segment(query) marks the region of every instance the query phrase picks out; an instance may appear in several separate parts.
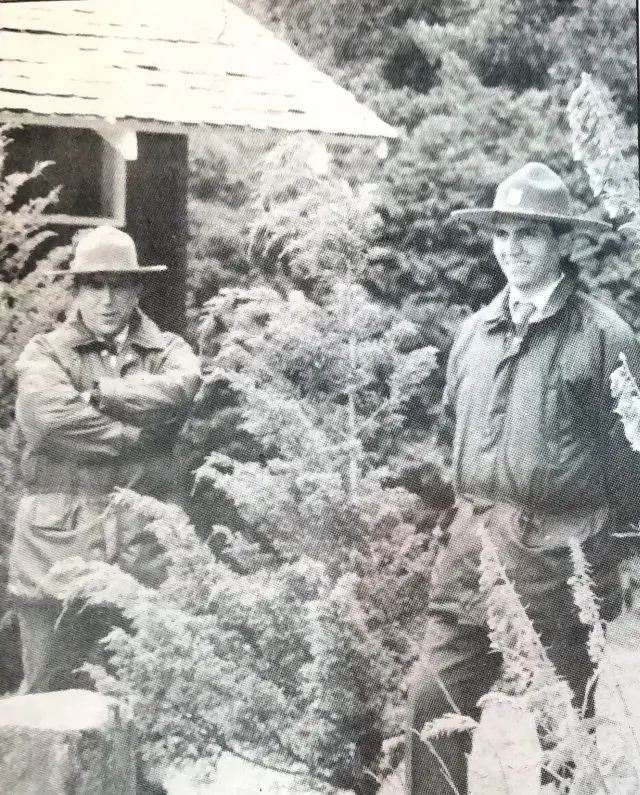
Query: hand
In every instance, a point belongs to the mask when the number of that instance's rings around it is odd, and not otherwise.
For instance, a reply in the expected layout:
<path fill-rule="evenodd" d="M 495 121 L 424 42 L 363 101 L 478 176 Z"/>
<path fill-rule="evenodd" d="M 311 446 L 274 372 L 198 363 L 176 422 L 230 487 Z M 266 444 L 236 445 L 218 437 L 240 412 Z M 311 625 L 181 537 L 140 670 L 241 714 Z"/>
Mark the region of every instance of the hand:
<path fill-rule="evenodd" d="M 94 408 L 98 410 L 100 409 L 100 391 L 98 382 L 94 382 L 93 386 L 91 390 L 86 390 L 80 393 L 81 399 Z"/>

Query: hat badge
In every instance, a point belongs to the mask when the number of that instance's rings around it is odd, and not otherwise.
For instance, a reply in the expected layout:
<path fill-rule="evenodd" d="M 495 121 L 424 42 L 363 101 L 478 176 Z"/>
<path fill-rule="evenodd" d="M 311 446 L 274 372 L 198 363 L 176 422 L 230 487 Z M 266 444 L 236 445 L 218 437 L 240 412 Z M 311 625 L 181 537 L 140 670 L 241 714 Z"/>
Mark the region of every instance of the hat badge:
<path fill-rule="evenodd" d="M 506 199 L 506 203 L 510 206 L 517 206 L 521 203 L 522 199 L 523 193 L 522 189 L 513 187 L 509 190 Z"/>

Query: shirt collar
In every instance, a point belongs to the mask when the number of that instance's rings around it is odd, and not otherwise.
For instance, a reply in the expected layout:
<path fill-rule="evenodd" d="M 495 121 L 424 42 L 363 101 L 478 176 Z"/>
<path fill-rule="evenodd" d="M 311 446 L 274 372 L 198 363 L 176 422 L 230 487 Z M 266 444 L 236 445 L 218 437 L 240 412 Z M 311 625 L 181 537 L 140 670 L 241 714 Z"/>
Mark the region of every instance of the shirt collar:
<path fill-rule="evenodd" d="M 131 319 L 122 342 L 127 341 L 131 346 L 149 350 L 162 350 L 166 346 L 162 333 L 156 324 L 140 311 L 136 310 Z M 70 347 L 81 348 L 96 343 L 96 338 L 84 323 L 77 309 L 69 318 L 64 325 L 64 335 Z"/>
<path fill-rule="evenodd" d="M 115 347 L 115 350 L 119 353 L 121 352 L 126 342 L 129 331 L 129 323 L 128 325 L 113 337 L 112 341 Z M 102 337 L 97 337 L 97 342 L 106 342 L 107 340 Z"/>
<path fill-rule="evenodd" d="M 517 286 L 513 285 L 509 285 L 508 296 L 509 309 L 513 314 L 513 308 L 516 303 L 525 303 L 532 304 L 535 308 L 534 316 L 537 317 L 541 316 L 551 297 L 564 278 L 564 274 L 561 274 L 559 278 L 552 283 L 531 296 L 525 297 Z"/>
<path fill-rule="evenodd" d="M 488 305 L 481 310 L 481 316 L 485 323 L 491 326 L 496 326 L 502 323 L 511 323 L 511 317 L 509 307 L 509 295 L 510 289 L 507 284 Z M 558 282 L 537 319 L 542 320 L 556 314 L 566 303 L 576 289 L 576 283 L 573 278 L 565 276 Z"/>

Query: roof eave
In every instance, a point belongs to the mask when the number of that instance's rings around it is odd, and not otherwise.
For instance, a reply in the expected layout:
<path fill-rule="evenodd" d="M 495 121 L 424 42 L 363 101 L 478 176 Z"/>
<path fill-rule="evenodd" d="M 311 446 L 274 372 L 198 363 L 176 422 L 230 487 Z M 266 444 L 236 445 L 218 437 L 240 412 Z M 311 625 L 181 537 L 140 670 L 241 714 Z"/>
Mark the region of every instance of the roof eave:
<path fill-rule="evenodd" d="M 120 126 L 139 132 L 143 132 L 187 135 L 195 130 L 203 127 L 248 130 L 258 133 L 270 132 L 275 133 L 292 134 L 303 132 L 334 138 L 346 138 L 365 141 L 378 141 L 382 139 L 394 140 L 400 138 L 400 131 L 381 121 L 372 131 L 349 132 L 327 129 L 314 129 L 308 125 L 299 125 L 281 126 L 269 124 L 240 125 L 231 123 L 217 124 L 202 122 L 197 123 L 167 122 L 151 119 L 124 118 L 113 121 L 92 115 L 40 114 L 29 111 L 9 110 L 0 110 L 0 121 L 4 123 L 99 129 Z"/>

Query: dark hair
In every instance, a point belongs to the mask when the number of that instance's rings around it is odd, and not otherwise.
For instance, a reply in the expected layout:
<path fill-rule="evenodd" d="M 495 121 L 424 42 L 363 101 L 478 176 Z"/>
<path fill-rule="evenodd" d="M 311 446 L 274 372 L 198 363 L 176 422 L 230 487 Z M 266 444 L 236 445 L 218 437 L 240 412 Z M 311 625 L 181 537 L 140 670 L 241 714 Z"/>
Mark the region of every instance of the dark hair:
<path fill-rule="evenodd" d="M 550 221 L 550 225 L 555 235 L 559 236 L 570 233 L 574 231 L 574 226 L 569 223 L 563 223 L 554 221 Z"/>

